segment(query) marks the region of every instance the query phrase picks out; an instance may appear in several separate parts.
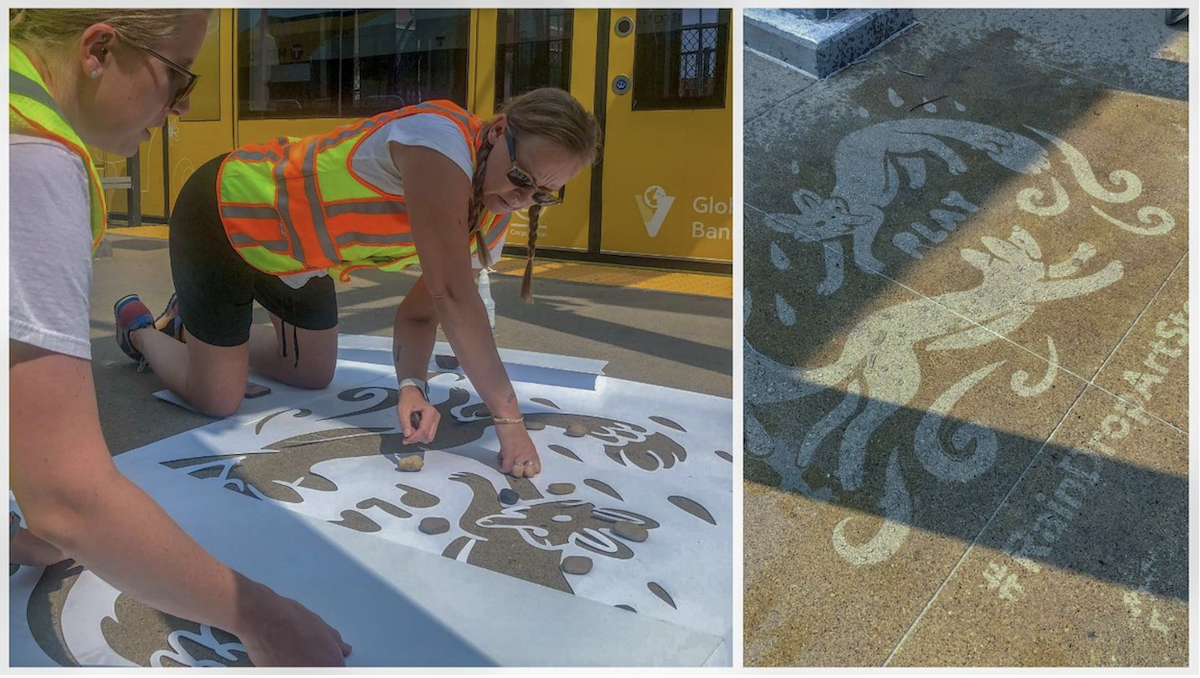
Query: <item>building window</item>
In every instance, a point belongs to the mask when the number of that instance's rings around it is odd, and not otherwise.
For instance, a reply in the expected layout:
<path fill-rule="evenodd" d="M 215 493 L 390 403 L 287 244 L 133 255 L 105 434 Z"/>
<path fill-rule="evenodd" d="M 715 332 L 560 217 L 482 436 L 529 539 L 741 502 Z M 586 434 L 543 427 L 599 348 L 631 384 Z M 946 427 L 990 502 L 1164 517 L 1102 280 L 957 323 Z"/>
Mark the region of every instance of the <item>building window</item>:
<path fill-rule="evenodd" d="M 523 93 L 547 86 L 568 90 L 570 82 L 571 45 L 573 32 L 573 10 L 510 9 L 498 11 L 497 27 L 496 90 L 495 100 L 497 110 L 506 101 Z"/>
<path fill-rule="evenodd" d="M 725 106 L 725 91 L 729 30 L 729 10 L 707 9 L 670 9 L 666 10 L 637 10 L 637 20 L 633 85 L 633 110 L 688 109 L 693 108 L 720 108 Z"/>
<path fill-rule="evenodd" d="M 238 57 L 241 118 L 363 117 L 432 99 L 449 99 L 466 106 L 469 45 L 469 9 L 381 9 L 363 10 L 238 9 Z"/>

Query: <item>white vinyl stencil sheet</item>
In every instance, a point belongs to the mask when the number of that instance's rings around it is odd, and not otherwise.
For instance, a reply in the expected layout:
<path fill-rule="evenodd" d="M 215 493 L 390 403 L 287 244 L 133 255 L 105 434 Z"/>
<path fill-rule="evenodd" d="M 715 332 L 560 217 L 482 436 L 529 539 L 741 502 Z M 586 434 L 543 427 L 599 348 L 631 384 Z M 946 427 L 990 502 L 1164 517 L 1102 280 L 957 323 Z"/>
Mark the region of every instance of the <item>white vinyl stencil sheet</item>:
<path fill-rule="evenodd" d="M 235 416 L 119 455 L 118 468 L 148 490 L 204 546 L 239 570 L 309 605 L 337 626 L 355 648 L 351 665 L 730 665 L 732 658 L 732 407 L 727 399 L 598 376 L 595 364 L 576 374 L 514 384 L 544 468 L 535 479 L 513 479 L 497 471 L 498 442 L 488 411 L 460 371 L 431 359 L 430 398 L 443 417 L 434 444 L 404 446 L 396 417 L 397 392 L 390 354 L 369 342 L 350 351 L 344 346 L 333 386 L 321 392 L 281 390 L 246 404 Z M 117 593 L 85 569 L 58 565 L 41 574 L 25 567 L 10 577 L 12 665 L 233 665 L 247 661 L 235 638 L 223 632 L 159 614 Z M 383 633 L 388 650 L 361 646 L 379 633 L 378 603 L 369 603 L 373 584 L 439 623 L 417 625 L 437 640 L 412 635 L 410 650 L 400 634 Z M 316 577 L 304 563 L 327 567 L 320 579 L 355 580 L 343 602 L 304 589 Z M 485 628 L 526 623 L 531 616 L 540 620 L 520 632 L 520 642 Z M 399 471 L 395 460 L 410 455 L 423 456 L 423 470 Z M 262 561 L 294 560 L 291 577 Z M 529 371 L 543 375 L 562 368 L 544 360 Z M 431 658 L 429 648 L 440 643 L 453 650 Z M 514 491 L 516 503 L 500 503 L 500 490 Z M 315 557 L 321 549 L 337 552 L 334 558 Z M 298 542 L 316 546 L 297 553 Z"/>

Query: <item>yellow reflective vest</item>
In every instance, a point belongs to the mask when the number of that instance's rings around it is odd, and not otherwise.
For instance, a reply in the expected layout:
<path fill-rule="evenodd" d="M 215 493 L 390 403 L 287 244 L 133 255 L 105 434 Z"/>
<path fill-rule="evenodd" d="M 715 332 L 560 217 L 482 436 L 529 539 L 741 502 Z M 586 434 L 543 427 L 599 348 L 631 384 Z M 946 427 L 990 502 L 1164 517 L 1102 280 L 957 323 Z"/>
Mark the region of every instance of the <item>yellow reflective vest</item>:
<path fill-rule="evenodd" d="M 330 269 L 346 282 L 352 269 L 367 267 L 398 270 L 418 263 L 404 196 L 382 192 L 354 173 L 350 158 L 360 144 L 391 121 L 415 114 L 436 114 L 451 120 L 461 131 L 475 161 L 482 127 L 479 120 L 451 101 L 441 100 L 420 103 L 341 126 L 325 134 L 301 138 L 282 137 L 262 144 L 243 146 L 226 157 L 219 171 L 217 191 L 221 219 L 230 242 L 246 262 L 257 269 L 275 276 Z M 483 246 L 491 248 L 504 235 L 510 217 L 481 210 Z M 473 254 L 480 245 L 473 237 L 470 247 Z"/>
<path fill-rule="evenodd" d="M 90 216 L 93 255 L 99 245 L 107 226 L 107 213 L 101 184 L 90 154 L 72 127 L 65 119 L 49 92 L 43 79 L 23 50 L 10 41 L 10 132 L 48 138 L 63 144 L 78 155 L 85 168 L 89 180 Z"/>

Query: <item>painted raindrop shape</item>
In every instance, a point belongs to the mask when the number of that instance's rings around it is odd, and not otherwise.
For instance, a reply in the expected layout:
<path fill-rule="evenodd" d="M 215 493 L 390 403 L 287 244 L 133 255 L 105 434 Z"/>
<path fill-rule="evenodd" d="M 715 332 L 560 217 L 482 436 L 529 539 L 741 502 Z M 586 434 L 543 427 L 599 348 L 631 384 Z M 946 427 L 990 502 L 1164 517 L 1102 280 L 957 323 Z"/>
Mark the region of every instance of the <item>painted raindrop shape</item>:
<path fill-rule="evenodd" d="M 866 108 L 860 106 L 857 112 L 860 118 L 868 119 L 870 114 Z"/>
<path fill-rule="evenodd" d="M 678 609 L 670 594 L 659 584 L 655 582 L 648 582 L 647 585 L 648 589 L 655 595 L 673 608 Z"/>
<path fill-rule="evenodd" d="M 966 111 L 966 107 L 961 103 L 957 101 L 954 102 L 956 109 L 960 112 Z"/>
<path fill-rule="evenodd" d="M 900 107 L 904 104 L 904 100 L 893 88 L 888 88 L 888 97 L 889 101 L 893 107 Z"/>
<path fill-rule="evenodd" d="M 785 326 L 790 327 L 794 325 L 796 320 L 795 311 L 778 292 L 775 296 L 777 314 L 780 321 Z"/>
<path fill-rule="evenodd" d="M 668 501 L 678 508 L 698 518 L 715 526 L 717 523 L 709 511 L 697 502 L 686 497 L 676 495 L 668 496 Z"/>
<path fill-rule="evenodd" d="M 790 261 L 786 254 L 775 242 L 770 242 L 770 250 L 771 260 L 774 266 L 780 270 L 786 270 L 790 265 Z"/>
<path fill-rule="evenodd" d="M 584 479 L 584 484 L 602 493 L 612 497 L 620 501 L 623 501 L 623 497 L 613 488 L 607 484 L 601 481 L 593 479 Z"/>
<path fill-rule="evenodd" d="M 682 432 L 686 433 L 686 430 L 683 426 L 672 420 L 661 416 L 652 415 L 647 418 L 663 426 Z"/>
<path fill-rule="evenodd" d="M 563 456 L 578 462 L 582 462 L 582 460 L 571 450 L 560 445 L 550 444 L 549 449 Z"/>

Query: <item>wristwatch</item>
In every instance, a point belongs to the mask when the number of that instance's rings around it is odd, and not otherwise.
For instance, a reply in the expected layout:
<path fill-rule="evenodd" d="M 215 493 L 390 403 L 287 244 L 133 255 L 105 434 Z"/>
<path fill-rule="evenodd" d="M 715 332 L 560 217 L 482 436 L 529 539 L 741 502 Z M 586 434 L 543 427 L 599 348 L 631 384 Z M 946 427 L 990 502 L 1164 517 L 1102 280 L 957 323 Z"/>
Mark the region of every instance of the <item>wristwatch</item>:
<path fill-rule="evenodd" d="M 428 401 L 428 387 L 425 381 L 415 378 L 405 378 L 399 382 L 398 390 L 408 386 L 412 386 L 420 390 L 426 399 Z"/>

